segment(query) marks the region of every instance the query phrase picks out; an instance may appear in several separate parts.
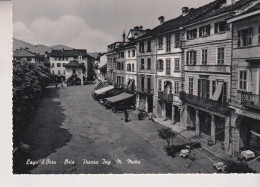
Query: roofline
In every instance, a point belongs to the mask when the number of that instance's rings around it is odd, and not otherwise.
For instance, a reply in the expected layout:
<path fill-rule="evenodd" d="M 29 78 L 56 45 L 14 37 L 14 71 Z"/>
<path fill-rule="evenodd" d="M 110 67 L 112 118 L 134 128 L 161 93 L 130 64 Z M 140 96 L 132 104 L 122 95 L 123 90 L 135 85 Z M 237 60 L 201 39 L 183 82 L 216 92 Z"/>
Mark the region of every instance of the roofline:
<path fill-rule="evenodd" d="M 256 11 L 242 15 L 236 17 L 231 19 L 227 20 L 227 23 L 230 23 L 241 20 L 242 19 L 255 15 L 260 14 L 260 10 L 256 10 Z"/>
<path fill-rule="evenodd" d="M 190 25 L 183 26 L 183 28 L 186 28 L 200 23 L 208 21 L 213 19 L 218 18 L 222 16 L 228 15 L 230 13 L 228 12 L 221 14 L 216 16 L 210 17 L 206 19 L 201 20 L 203 21 L 198 21 L 194 23 L 188 24 Z"/>

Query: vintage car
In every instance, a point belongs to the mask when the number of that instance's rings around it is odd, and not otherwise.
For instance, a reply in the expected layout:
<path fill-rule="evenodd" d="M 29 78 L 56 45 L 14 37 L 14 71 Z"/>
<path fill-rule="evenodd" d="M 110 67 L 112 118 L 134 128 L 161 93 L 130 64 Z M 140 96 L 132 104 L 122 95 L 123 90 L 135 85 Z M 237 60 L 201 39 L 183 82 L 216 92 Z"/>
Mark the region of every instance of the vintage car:
<path fill-rule="evenodd" d="M 188 158 L 190 153 L 190 150 L 188 149 L 183 149 L 182 151 L 181 149 L 180 156 L 183 158 Z"/>
<path fill-rule="evenodd" d="M 214 168 L 219 172 L 224 172 L 226 167 L 226 165 L 222 162 L 216 162 L 214 163 L 213 164 L 213 168 Z"/>
<path fill-rule="evenodd" d="M 240 159 L 243 160 L 243 159 L 247 160 L 255 157 L 254 151 L 253 153 L 251 150 L 244 150 L 246 151 L 242 151 L 240 155 Z"/>

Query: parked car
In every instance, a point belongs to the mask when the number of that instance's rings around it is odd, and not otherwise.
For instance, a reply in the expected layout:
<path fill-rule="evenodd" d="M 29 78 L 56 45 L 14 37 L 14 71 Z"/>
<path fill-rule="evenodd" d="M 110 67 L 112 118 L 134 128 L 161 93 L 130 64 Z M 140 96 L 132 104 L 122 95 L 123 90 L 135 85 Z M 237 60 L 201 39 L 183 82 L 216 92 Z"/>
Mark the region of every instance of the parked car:
<path fill-rule="evenodd" d="M 222 162 L 216 162 L 214 163 L 213 164 L 213 168 L 214 168 L 219 172 L 225 172 L 225 168 L 228 167 Z"/>
<path fill-rule="evenodd" d="M 251 150 L 244 150 L 246 151 L 242 151 L 240 155 L 240 159 L 243 160 L 248 160 L 255 157 L 254 151 L 253 153 Z"/>

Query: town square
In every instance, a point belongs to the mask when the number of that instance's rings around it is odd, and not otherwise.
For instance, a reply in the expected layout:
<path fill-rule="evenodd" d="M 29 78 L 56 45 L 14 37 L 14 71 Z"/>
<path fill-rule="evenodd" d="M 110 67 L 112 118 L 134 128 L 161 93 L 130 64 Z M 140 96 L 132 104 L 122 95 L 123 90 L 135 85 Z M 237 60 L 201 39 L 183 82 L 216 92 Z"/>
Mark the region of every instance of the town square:
<path fill-rule="evenodd" d="M 164 3 L 156 2 L 152 7 L 161 11 L 145 12 L 141 19 L 135 19 L 144 9 L 129 11 L 132 5 L 130 1 L 121 5 L 123 9 L 118 8 L 119 4 L 115 3 L 114 7 L 118 12 L 108 11 L 112 5 L 107 2 L 98 6 L 91 0 L 84 2 L 61 4 L 57 1 L 52 5 L 46 2 L 35 4 L 34 20 L 31 13 L 21 8 L 21 2 L 14 1 L 13 67 L 13 174 L 157 174 L 260 173 L 260 0 L 205 0 L 180 3 L 171 15 L 168 7 L 160 7 Z M 137 7 L 144 7 L 148 5 L 143 0 Z M 84 16 L 85 9 L 87 13 L 94 16 Z M 29 5 L 29 0 L 23 0 Z"/>

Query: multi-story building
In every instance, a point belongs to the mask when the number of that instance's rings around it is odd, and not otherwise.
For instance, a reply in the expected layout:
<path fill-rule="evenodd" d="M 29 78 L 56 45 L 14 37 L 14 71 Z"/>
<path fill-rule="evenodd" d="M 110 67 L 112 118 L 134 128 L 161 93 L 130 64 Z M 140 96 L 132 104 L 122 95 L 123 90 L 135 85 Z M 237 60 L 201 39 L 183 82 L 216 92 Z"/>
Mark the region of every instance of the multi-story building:
<path fill-rule="evenodd" d="M 116 80 L 117 75 L 116 71 L 117 67 L 116 58 L 117 60 L 117 54 L 116 49 L 124 44 L 124 42 L 115 42 L 107 46 L 107 54 L 106 52 L 107 60 L 107 79 L 110 84 L 112 84 L 116 83 L 117 78 Z"/>
<path fill-rule="evenodd" d="M 184 59 L 184 89 L 181 96 L 184 106 L 182 113 L 181 120 L 182 124 L 195 129 L 196 135 L 200 135 L 203 137 L 209 137 L 213 144 L 219 142 L 227 151 L 229 148 L 229 131 L 230 117 L 228 103 L 230 101 L 231 71 L 232 43 L 232 34 L 230 24 L 225 21 L 232 16 L 229 12 L 241 12 L 250 5 L 252 1 L 248 0 L 239 1 L 237 2 L 229 0 L 224 1 L 218 0 L 202 7 L 205 12 L 198 17 L 190 21 L 183 26 L 185 32 L 183 44 Z"/>
<path fill-rule="evenodd" d="M 230 101 L 231 114 L 231 130 L 230 143 L 231 151 L 235 156 L 238 155 L 241 149 L 245 148 L 259 151 L 260 147 L 260 2 L 254 4 L 256 5 L 249 8 L 246 12 L 231 19 L 228 22 L 232 24 L 233 30 L 233 42 L 232 65 L 231 103 Z"/>
<path fill-rule="evenodd" d="M 13 56 L 14 60 L 22 62 L 27 62 L 34 63 L 42 65 L 44 64 L 44 61 L 45 59 L 43 55 L 37 54 L 30 51 L 29 50 L 28 48 L 19 48 L 21 49 L 17 49 L 13 52 Z"/>
<path fill-rule="evenodd" d="M 61 49 L 63 50 L 53 50 L 48 54 L 50 61 L 51 68 L 50 66 L 51 73 L 52 75 L 57 77 L 62 80 L 65 80 L 66 75 L 64 74 L 66 73 L 64 65 L 69 63 L 71 61 L 76 60 L 80 63 L 82 63 L 84 64 L 86 69 L 86 73 L 84 77 L 84 81 L 88 77 L 92 70 L 94 62 L 94 58 L 88 55 L 86 50 L 84 49 L 77 49 L 67 50 Z"/>

